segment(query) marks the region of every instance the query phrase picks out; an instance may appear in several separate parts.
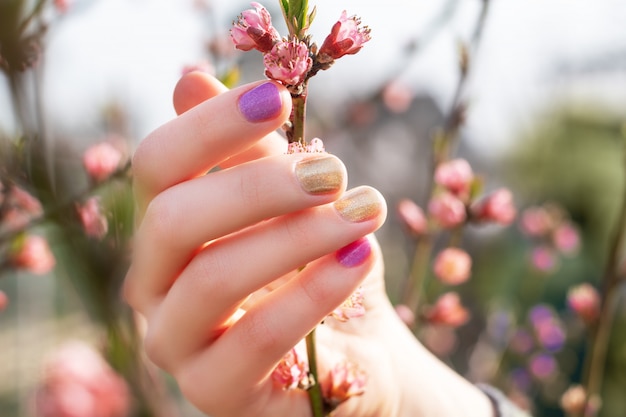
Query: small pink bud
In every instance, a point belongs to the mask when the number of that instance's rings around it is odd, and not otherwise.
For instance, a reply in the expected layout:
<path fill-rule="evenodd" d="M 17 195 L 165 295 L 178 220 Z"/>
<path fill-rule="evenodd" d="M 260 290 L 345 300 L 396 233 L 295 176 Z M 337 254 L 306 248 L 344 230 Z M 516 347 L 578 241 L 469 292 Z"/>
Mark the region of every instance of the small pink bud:
<path fill-rule="evenodd" d="M 367 381 L 367 375 L 358 365 L 346 361 L 336 364 L 328 374 L 327 378 L 322 381 L 322 389 L 324 398 L 330 405 L 334 409 L 340 404 L 352 397 L 361 395 L 365 392 L 365 388 Z"/>
<path fill-rule="evenodd" d="M 346 11 L 343 11 L 339 19 L 333 26 L 330 33 L 325 39 L 319 50 L 318 56 L 318 60 L 323 63 L 329 63 L 345 55 L 351 54 L 355 54 L 362 48 L 365 43 L 371 39 L 370 34 L 370 30 L 367 26 L 361 27 L 361 20 L 355 16 L 348 17 Z"/>
<path fill-rule="evenodd" d="M 242 12 L 237 21 L 231 29 L 231 36 L 236 48 L 245 51 L 256 49 L 264 53 L 269 52 L 272 48 L 274 44 L 280 40 L 280 36 L 276 29 L 272 26 L 270 13 L 263 6 L 256 2 L 250 3 L 254 8 Z"/>
<path fill-rule="evenodd" d="M 455 159 L 441 163 L 436 169 L 434 177 L 435 182 L 446 189 L 453 194 L 462 199 L 466 199 L 469 195 L 469 193 L 474 176 L 471 166 L 465 159 Z"/>
<path fill-rule="evenodd" d="M 568 222 L 564 222 L 556 228 L 553 234 L 553 241 L 556 248 L 562 253 L 566 255 L 575 255 L 580 248 L 580 235 L 578 229 L 572 224 Z"/>
<path fill-rule="evenodd" d="M 11 258 L 14 265 L 19 268 L 29 271 L 34 274 L 41 275 L 48 273 L 54 268 L 56 261 L 45 238 L 37 235 L 27 235 L 18 245 Z"/>
<path fill-rule="evenodd" d="M 4 292 L 0 290 L 0 312 L 4 311 L 7 307 L 9 303 L 9 299 L 5 292 Z"/>
<path fill-rule="evenodd" d="M 330 315 L 334 318 L 342 322 L 346 322 L 350 319 L 360 317 L 364 315 L 366 311 L 363 303 L 364 299 L 362 287 L 359 287 L 344 303 L 333 311 Z"/>
<path fill-rule="evenodd" d="M 77 205 L 77 210 L 86 234 L 91 237 L 98 239 L 102 239 L 108 231 L 108 222 L 106 217 L 102 213 L 98 197 L 93 197 L 88 199 L 84 205 Z"/>
<path fill-rule="evenodd" d="M 459 295 L 455 292 L 448 292 L 439 297 L 435 303 L 435 304 L 426 309 L 425 316 L 428 322 L 432 324 L 444 325 L 452 327 L 460 327 L 468 321 L 470 316 L 469 311 L 461 304 Z"/>
<path fill-rule="evenodd" d="M 461 200 L 450 193 L 444 192 L 433 197 L 428 206 L 429 213 L 438 224 L 445 228 L 453 228 L 462 224 L 466 219 L 467 214 L 465 205 Z"/>
<path fill-rule="evenodd" d="M 54 0 L 54 6 L 60 13 L 64 13 L 68 10 L 71 5 L 72 1 L 70 0 Z"/>
<path fill-rule="evenodd" d="M 271 377 L 274 384 L 276 386 L 283 389 L 305 388 L 309 385 L 308 368 L 308 364 L 297 351 L 296 348 L 292 348 L 280 361 L 272 373 Z"/>
<path fill-rule="evenodd" d="M 471 273 L 472 260 L 469 254 L 461 249 L 449 247 L 439 253 L 435 259 L 433 269 L 436 276 L 444 283 L 450 285 L 457 285 L 467 281 L 470 277 Z"/>
<path fill-rule="evenodd" d="M 272 48 L 271 51 L 264 56 L 265 72 L 266 76 L 280 82 L 285 85 L 292 86 L 298 85 L 304 81 L 309 70 L 311 69 L 312 63 L 308 48 L 305 43 L 297 40 L 286 41 L 278 41 Z"/>
<path fill-rule="evenodd" d="M 428 224 L 426 216 L 423 210 L 413 200 L 407 199 L 401 199 L 397 206 L 397 213 L 400 219 L 412 234 L 417 235 L 421 235 L 427 233 L 428 229 Z"/>
<path fill-rule="evenodd" d="M 550 232 L 553 226 L 553 219 L 549 212 L 544 207 L 537 206 L 528 208 L 522 213 L 520 225 L 522 232 L 531 237 L 537 237 L 545 235 Z"/>
<path fill-rule="evenodd" d="M 533 249 L 531 255 L 531 262 L 534 268 L 541 272 L 547 273 L 556 271 L 559 266 L 559 261 L 553 249 L 549 247 L 545 246 L 540 246 Z"/>
<path fill-rule="evenodd" d="M 592 322 L 596 320 L 600 312 L 600 296 L 598 292 L 594 287 L 587 283 L 583 283 L 569 289 L 567 295 L 567 302 L 570 308 L 580 317 L 587 322 Z"/>
<path fill-rule="evenodd" d="M 536 378 L 540 380 L 546 380 L 548 379 L 556 374 L 558 365 L 555 359 L 552 355 L 544 353 L 534 355 L 530 360 L 529 365 L 529 370 L 532 375 Z"/>
<path fill-rule="evenodd" d="M 485 221 L 498 223 L 502 225 L 508 225 L 512 223 L 516 216 L 516 209 L 513 202 L 513 195 L 510 190 L 503 188 L 490 194 L 474 205 L 472 206 L 471 210 L 474 218 L 480 221 Z"/>
<path fill-rule="evenodd" d="M 108 142 L 101 142 L 90 147 L 84 152 L 83 159 L 83 164 L 90 177 L 97 181 L 102 181 L 107 179 L 118 169 L 122 158 L 122 152 Z"/>

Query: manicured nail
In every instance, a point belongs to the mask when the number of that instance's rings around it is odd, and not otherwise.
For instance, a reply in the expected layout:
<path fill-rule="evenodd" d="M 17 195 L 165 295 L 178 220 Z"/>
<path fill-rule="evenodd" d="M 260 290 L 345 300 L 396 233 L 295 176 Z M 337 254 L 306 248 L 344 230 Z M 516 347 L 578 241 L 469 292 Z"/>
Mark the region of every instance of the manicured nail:
<path fill-rule="evenodd" d="M 351 222 L 360 222 L 372 219 L 380 213 L 382 208 L 382 203 L 378 194 L 375 190 L 369 187 L 358 187 L 347 192 L 333 204 L 343 218 Z"/>
<path fill-rule="evenodd" d="M 336 192 L 341 188 L 344 178 L 344 172 L 343 165 L 338 158 L 328 155 L 300 161 L 296 164 L 295 170 L 296 176 L 302 187 L 307 193 L 315 195 L 326 194 Z"/>
<path fill-rule="evenodd" d="M 282 102 L 279 90 L 276 85 L 270 82 L 266 82 L 246 92 L 240 96 L 238 103 L 239 110 L 248 121 L 254 123 L 270 120 L 276 117 L 280 114 L 282 107 Z"/>
<path fill-rule="evenodd" d="M 336 258 L 340 264 L 346 267 L 355 267 L 362 264 L 369 256 L 371 252 L 371 247 L 368 239 L 364 237 L 340 249 L 336 253 Z"/>

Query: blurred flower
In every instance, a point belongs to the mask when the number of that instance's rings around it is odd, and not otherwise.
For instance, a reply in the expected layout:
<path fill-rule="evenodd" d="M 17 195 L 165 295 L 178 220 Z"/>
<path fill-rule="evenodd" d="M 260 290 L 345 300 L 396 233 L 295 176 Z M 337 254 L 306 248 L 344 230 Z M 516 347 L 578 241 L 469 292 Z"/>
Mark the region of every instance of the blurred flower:
<path fill-rule="evenodd" d="M 250 3 L 254 8 L 242 12 L 237 21 L 231 29 L 231 36 L 236 48 L 245 51 L 256 49 L 264 53 L 269 52 L 276 42 L 280 41 L 280 36 L 276 29 L 272 26 L 270 13 L 262 5 L 256 2 Z"/>
<path fill-rule="evenodd" d="M 553 241 L 556 248 L 562 253 L 566 255 L 573 255 L 577 253 L 580 247 L 580 235 L 578 229 L 574 225 L 569 222 L 564 222 L 555 229 L 553 236 Z"/>
<path fill-rule="evenodd" d="M 523 211 L 520 221 L 521 230 L 528 236 L 535 237 L 541 236 L 549 233 L 553 226 L 553 221 L 551 215 L 544 207 L 538 206 L 534 206 Z"/>
<path fill-rule="evenodd" d="M 17 267 L 28 271 L 34 274 L 42 275 L 48 273 L 54 268 L 56 261 L 54 256 L 51 251 L 47 241 L 44 237 L 36 235 L 27 235 L 22 238 L 19 238 L 17 244 L 12 253 L 11 258 L 12 263 Z"/>
<path fill-rule="evenodd" d="M 549 351 L 554 352 L 560 350 L 564 346 L 566 339 L 565 329 L 559 320 L 555 316 L 554 318 L 537 323 L 535 329 L 536 337 L 542 346 Z"/>
<path fill-rule="evenodd" d="M 569 289 L 567 295 L 567 302 L 569 307 L 580 317 L 587 322 L 592 322 L 596 320 L 600 312 L 600 296 L 598 292 L 594 287 L 587 283 L 583 283 Z"/>
<path fill-rule="evenodd" d="M 556 271 L 559 265 L 559 261 L 557 256 L 553 249 L 547 246 L 538 246 L 533 249 L 531 253 L 531 262 L 534 268 L 541 272 L 547 273 Z"/>
<path fill-rule="evenodd" d="M 396 315 L 397 314 L 401 321 L 410 327 L 415 323 L 415 315 L 413 311 L 406 305 L 403 304 L 399 304 L 395 306 Z"/>
<path fill-rule="evenodd" d="M 308 378 L 308 364 L 300 355 L 294 347 L 280 361 L 272 373 L 271 377 L 275 385 L 283 389 L 292 389 L 300 387 L 308 387 L 309 383 Z"/>
<path fill-rule="evenodd" d="M 569 415 L 578 415 L 582 413 L 585 407 L 586 399 L 586 392 L 584 387 L 580 385 L 572 385 L 565 391 L 561 397 L 560 402 L 561 408 Z"/>
<path fill-rule="evenodd" d="M 456 196 L 463 200 L 467 198 L 474 178 L 474 174 L 470 165 L 465 159 L 458 159 L 450 160 L 442 163 L 437 166 L 434 176 L 434 179 L 437 184 L 443 187 Z"/>
<path fill-rule="evenodd" d="M 83 153 L 83 164 L 89 176 L 96 181 L 103 181 L 110 177 L 119 167 L 122 157 L 122 153 L 114 146 L 107 142 L 101 142 L 91 146 Z"/>
<path fill-rule="evenodd" d="M 365 392 L 365 388 L 367 381 L 367 376 L 365 372 L 355 364 L 351 362 L 345 361 L 336 364 L 328 374 L 325 380 L 321 382 L 324 399 L 328 402 L 333 409 L 350 398 L 356 396 L 361 395 Z"/>
<path fill-rule="evenodd" d="M 4 292 L 0 290 L 0 312 L 4 311 L 7 307 L 9 303 L 9 301 L 8 297 L 5 292 Z"/>
<path fill-rule="evenodd" d="M 40 217 L 43 213 L 43 209 L 40 201 L 22 188 L 14 185 L 10 187 L 3 203 L 3 207 L 4 211 L 2 219 L 2 227 L 8 230 L 14 231 L 19 230 L 25 227 L 35 218 Z"/>
<path fill-rule="evenodd" d="M 91 197 L 86 201 L 84 205 L 77 205 L 77 210 L 86 235 L 98 239 L 102 239 L 108 231 L 108 222 L 106 216 L 102 215 L 99 199 L 96 197 Z"/>
<path fill-rule="evenodd" d="M 348 17 L 346 11 L 343 11 L 339 19 L 333 26 L 330 33 L 325 39 L 318 53 L 318 60 L 322 63 L 329 63 L 347 54 L 356 54 L 370 38 L 370 29 L 366 26 L 362 27 L 360 18 L 354 16 Z"/>
<path fill-rule="evenodd" d="M 520 355 L 526 355 L 533 349 L 534 345 L 534 339 L 532 335 L 527 330 L 519 329 L 512 335 L 509 346 L 511 350 Z"/>
<path fill-rule="evenodd" d="M 474 218 L 480 221 L 486 221 L 498 223 L 502 225 L 508 225 L 512 223 L 517 213 L 513 201 L 513 195 L 509 189 L 501 188 L 482 199 L 474 205 L 472 206 L 471 210 Z"/>
<path fill-rule="evenodd" d="M 445 228 L 452 228 L 461 225 L 466 219 L 466 207 L 462 201 L 450 193 L 444 192 L 433 197 L 430 202 L 428 208 L 429 213 L 438 224 Z"/>
<path fill-rule="evenodd" d="M 532 375 L 536 378 L 540 380 L 544 380 L 554 376 L 557 371 L 557 364 L 555 359 L 552 355 L 544 353 L 540 353 L 532 356 L 529 362 L 529 370 Z"/>
<path fill-rule="evenodd" d="M 382 92 L 382 99 L 385 106 L 388 110 L 394 113 L 404 113 L 409 109 L 413 99 L 413 93 L 408 85 L 404 84 L 398 80 L 394 80 L 385 86 Z"/>
<path fill-rule="evenodd" d="M 462 249 L 450 247 L 445 249 L 438 254 L 434 261 L 433 269 L 436 276 L 444 283 L 450 285 L 457 285 L 466 281 L 470 278 L 471 272 L 472 260 L 469 254 Z"/>
<path fill-rule="evenodd" d="M 309 50 L 305 43 L 297 40 L 289 41 L 278 41 L 264 57 L 265 71 L 266 76 L 289 86 L 294 86 L 299 84 L 304 81 L 306 76 L 312 65 L 312 60 L 309 55 Z"/>
<path fill-rule="evenodd" d="M 96 351 L 85 343 L 76 341 L 68 343 L 49 357 L 44 366 L 43 378 L 35 394 L 35 404 L 37 417 L 126 417 L 129 413 L 129 390 L 124 379 L 114 371 Z"/>
<path fill-rule="evenodd" d="M 401 200 L 400 200 L 397 206 L 397 213 L 399 218 L 413 235 L 424 235 L 428 230 L 428 225 L 426 216 L 423 210 L 411 199 L 406 198 Z"/>
<path fill-rule="evenodd" d="M 66 13 L 70 6 L 71 6 L 72 0 L 54 0 L 54 5 L 57 10 L 61 13 Z"/>
<path fill-rule="evenodd" d="M 344 303 L 333 311 L 330 315 L 334 318 L 342 322 L 345 322 L 353 318 L 357 318 L 362 316 L 366 313 L 363 303 L 364 300 L 362 287 L 359 287 Z"/>
<path fill-rule="evenodd" d="M 435 304 L 427 308 L 425 312 L 425 317 L 429 323 L 457 327 L 461 326 L 469 320 L 470 315 L 468 310 L 461 304 L 459 295 L 455 292 L 448 292 L 439 297 L 435 303 Z"/>
<path fill-rule="evenodd" d="M 525 392 L 531 387 L 532 381 L 531 377 L 526 369 L 522 368 L 515 368 L 509 373 L 509 378 L 513 386 L 520 391 Z"/>

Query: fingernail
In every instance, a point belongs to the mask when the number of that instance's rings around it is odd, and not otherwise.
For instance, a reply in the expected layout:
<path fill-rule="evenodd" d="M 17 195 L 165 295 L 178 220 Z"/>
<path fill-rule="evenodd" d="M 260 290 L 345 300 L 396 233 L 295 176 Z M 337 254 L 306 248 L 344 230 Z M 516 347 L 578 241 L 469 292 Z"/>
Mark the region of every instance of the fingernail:
<path fill-rule="evenodd" d="M 347 192 L 333 204 L 343 218 L 351 222 L 360 222 L 372 219 L 380 213 L 382 208 L 382 203 L 378 194 L 375 190 L 369 187 L 358 187 Z"/>
<path fill-rule="evenodd" d="M 295 170 L 296 176 L 302 187 L 307 193 L 315 195 L 326 194 L 336 192 L 341 188 L 344 178 L 344 172 L 343 165 L 338 158 L 328 155 L 324 156 L 300 161 L 296 164 Z"/>
<path fill-rule="evenodd" d="M 368 239 L 364 237 L 340 249 L 336 253 L 336 258 L 340 264 L 346 267 L 355 267 L 362 264 L 369 256 L 371 252 L 371 247 Z"/>
<path fill-rule="evenodd" d="M 240 96 L 238 103 L 239 110 L 248 121 L 254 123 L 270 120 L 276 117 L 280 114 L 282 107 L 282 102 L 279 91 L 276 85 L 270 82 L 266 82 L 246 92 Z"/>

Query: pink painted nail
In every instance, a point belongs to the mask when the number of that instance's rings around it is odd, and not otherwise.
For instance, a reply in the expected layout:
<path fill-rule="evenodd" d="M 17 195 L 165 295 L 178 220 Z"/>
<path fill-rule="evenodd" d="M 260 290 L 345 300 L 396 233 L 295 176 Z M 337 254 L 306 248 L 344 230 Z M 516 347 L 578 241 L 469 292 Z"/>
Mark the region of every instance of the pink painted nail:
<path fill-rule="evenodd" d="M 371 247 L 369 241 L 365 236 L 359 240 L 355 241 L 340 249 L 336 253 L 336 257 L 339 263 L 346 267 L 355 267 L 361 265 L 369 256 L 371 252 Z"/>

